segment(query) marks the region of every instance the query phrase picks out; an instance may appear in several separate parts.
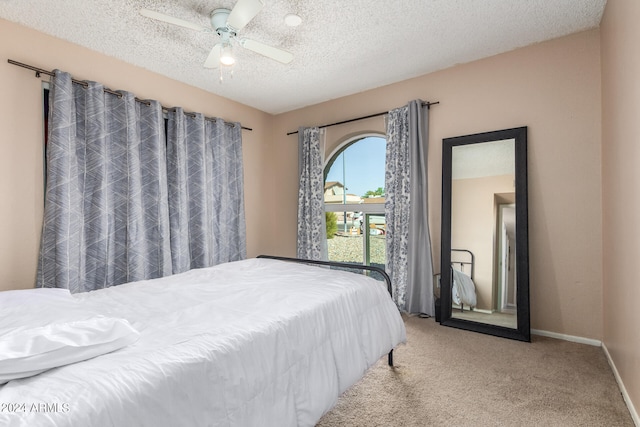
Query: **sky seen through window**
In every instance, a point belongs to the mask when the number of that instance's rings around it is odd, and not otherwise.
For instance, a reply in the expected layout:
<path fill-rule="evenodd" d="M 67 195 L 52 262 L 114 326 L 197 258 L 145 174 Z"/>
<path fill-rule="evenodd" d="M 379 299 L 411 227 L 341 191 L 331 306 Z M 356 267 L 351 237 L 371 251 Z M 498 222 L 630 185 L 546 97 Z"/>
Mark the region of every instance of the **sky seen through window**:
<path fill-rule="evenodd" d="M 337 156 L 331 166 L 327 175 L 326 182 L 337 181 L 346 186 L 346 193 L 362 196 L 369 190 L 373 191 L 380 187 L 385 188 L 385 161 L 386 139 L 381 137 L 366 137 L 350 145 Z"/>

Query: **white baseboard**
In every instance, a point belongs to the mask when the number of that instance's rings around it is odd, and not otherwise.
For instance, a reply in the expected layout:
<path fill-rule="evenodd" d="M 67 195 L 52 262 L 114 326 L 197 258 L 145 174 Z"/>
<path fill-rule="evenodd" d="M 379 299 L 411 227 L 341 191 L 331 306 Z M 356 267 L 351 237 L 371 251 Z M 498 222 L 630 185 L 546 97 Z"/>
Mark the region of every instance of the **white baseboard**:
<path fill-rule="evenodd" d="M 604 343 L 601 344 L 608 362 L 613 372 L 615 378 L 625 402 L 632 418 L 632 419 L 637 427 L 640 427 L 640 417 L 631 400 L 628 394 L 616 367 L 606 346 Z"/>
<path fill-rule="evenodd" d="M 471 311 L 477 312 L 485 314 L 491 314 L 495 313 L 492 310 L 480 309 L 474 307 L 473 309 L 469 308 L 469 306 L 468 305 L 464 305 L 463 310 L 464 312 Z M 452 310 L 456 310 L 459 311 L 460 309 L 460 305 L 454 303 L 453 305 L 452 303 Z"/>
<path fill-rule="evenodd" d="M 541 330 L 531 329 L 531 334 L 549 337 L 562 340 L 584 344 L 600 347 L 602 346 L 602 342 L 599 340 L 592 339 L 553 332 Z"/>

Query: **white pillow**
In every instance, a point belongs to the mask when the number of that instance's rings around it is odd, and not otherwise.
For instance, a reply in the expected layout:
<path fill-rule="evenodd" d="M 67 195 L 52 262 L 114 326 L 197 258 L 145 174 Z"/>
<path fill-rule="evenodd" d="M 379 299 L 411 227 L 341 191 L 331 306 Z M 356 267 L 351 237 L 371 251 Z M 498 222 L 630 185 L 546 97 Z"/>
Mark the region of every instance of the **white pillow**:
<path fill-rule="evenodd" d="M 124 319 L 106 317 L 85 308 L 65 289 L 38 289 L 0 292 L 0 385 L 14 379 L 28 377 L 53 368 L 77 362 L 111 352 L 133 343 L 138 339 L 139 333 Z"/>

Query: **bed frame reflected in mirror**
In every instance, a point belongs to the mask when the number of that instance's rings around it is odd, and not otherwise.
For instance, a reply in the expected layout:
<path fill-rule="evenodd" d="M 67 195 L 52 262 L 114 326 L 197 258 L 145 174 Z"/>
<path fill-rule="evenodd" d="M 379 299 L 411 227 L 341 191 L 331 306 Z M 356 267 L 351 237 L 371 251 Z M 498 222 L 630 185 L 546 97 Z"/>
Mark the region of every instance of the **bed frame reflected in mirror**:
<path fill-rule="evenodd" d="M 527 179 L 527 127 L 515 128 L 443 139 L 443 161 L 440 299 L 440 321 L 442 325 L 530 342 Z"/>

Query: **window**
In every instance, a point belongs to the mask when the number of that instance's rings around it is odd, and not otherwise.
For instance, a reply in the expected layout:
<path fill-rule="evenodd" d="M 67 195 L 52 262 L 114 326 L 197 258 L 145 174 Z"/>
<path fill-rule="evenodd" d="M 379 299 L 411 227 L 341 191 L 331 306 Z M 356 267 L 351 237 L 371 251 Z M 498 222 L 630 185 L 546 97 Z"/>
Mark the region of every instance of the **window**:
<path fill-rule="evenodd" d="M 324 170 L 325 194 L 324 198 L 327 215 L 328 260 L 363 264 L 384 268 L 386 263 L 386 248 L 385 244 L 386 228 L 384 209 L 385 158 L 386 146 L 386 138 L 377 136 L 360 136 L 346 142 L 336 149 L 329 158 Z"/>

